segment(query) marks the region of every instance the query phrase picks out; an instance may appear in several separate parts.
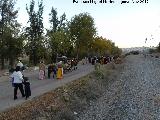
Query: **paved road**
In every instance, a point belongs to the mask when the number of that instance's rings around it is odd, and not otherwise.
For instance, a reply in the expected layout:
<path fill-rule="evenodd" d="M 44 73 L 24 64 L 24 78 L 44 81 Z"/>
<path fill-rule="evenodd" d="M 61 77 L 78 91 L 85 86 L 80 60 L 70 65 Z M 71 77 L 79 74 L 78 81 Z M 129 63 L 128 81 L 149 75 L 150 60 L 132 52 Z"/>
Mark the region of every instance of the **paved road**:
<path fill-rule="evenodd" d="M 38 80 L 38 72 L 39 71 L 35 70 L 29 72 L 25 72 L 23 73 L 25 77 L 26 76 L 29 77 L 31 84 L 32 95 L 29 100 L 46 92 L 54 89 L 67 83 L 77 79 L 88 74 L 94 70 L 94 67 L 92 65 L 88 64 L 84 65 L 78 65 L 78 69 L 68 73 L 64 74 L 64 78 L 61 80 L 52 79 Z M 0 77 L 0 111 L 6 110 L 8 108 L 15 106 L 19 104 L 21 104 L 26 101 L 24 98 L 21 98 L 21 95 L 18 89 L 18 100 L 13 100 L 13 89 L 14 89 L 11 85 L 11 83 L 8 76 L 2 76 L 4 77 Z"/>

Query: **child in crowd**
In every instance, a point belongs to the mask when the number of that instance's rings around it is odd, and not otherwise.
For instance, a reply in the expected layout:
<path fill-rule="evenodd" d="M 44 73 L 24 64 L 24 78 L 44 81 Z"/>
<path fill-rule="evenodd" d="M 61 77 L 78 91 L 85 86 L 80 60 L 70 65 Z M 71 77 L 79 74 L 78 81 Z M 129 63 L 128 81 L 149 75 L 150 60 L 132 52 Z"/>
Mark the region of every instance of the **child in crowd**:
<path fill-rule="evenodd" d="M 28 97 L 29 98 L 31 95 L 30 83 L 28 79 L 28 77 L 24 77 L 24 83 L 23 81 L 25 93 L 26 101 Z"/>

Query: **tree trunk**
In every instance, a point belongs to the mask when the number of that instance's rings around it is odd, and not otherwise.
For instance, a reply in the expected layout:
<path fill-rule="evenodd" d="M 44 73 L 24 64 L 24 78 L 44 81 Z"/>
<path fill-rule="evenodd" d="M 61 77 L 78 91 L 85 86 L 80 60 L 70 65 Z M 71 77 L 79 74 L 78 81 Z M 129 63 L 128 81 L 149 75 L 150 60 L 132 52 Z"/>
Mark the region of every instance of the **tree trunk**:
<path fill-rule="evenodd" d="M 76 57 L 78 61 L 79 55 L 79 47 L 77 45 L 77 54 Z"/>
<path fill-rule="evenodd" d="M 1 56 L 1 68 L 3 71 L 4 67 L 4 58 L 5 57 Z"/>
<path fill-rule="evenodd" d="M 36 48 L 35 50 L 34 48 L 33 55 L 33 62 L 34 66 L 36 66 L 38 62 L 39 57 L 38 59 L 37 54 Z"/>
<path fill-rule="evenodd" d="M 9 64 L 11 68 L 14 68 L 15 59 L 12 57 L 10 57 L 9 60 Z"/>

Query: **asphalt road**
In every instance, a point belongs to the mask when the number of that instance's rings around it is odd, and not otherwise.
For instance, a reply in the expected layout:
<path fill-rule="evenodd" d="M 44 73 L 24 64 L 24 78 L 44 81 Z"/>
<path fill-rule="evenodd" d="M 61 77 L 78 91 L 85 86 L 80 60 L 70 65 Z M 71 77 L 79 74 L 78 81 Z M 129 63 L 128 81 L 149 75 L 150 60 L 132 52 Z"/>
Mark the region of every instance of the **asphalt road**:
<path fill-rule="evenodd" d="M 29 78 L 31 85 L 32 96 L 27 100 L 31 100 L 35 97 L 43 94 L 44 93 L 48 92 L 48 91 L 56 89 L 58 87 L 62 86 L 67 83 L 77 79 L 84 76 L 88 74 L 94 70 L 94 66 L 91 65 L 91 64 L 88 64 L 84 65 L 78 65 L 78 69 L 68 73 L 64 74 L 64 78 L 60 80 L 54 79 L 52 79 L 38 80 L 38 70 L 25 71 L 23 72 L 24 76 L 29 77 Z M 0 111 L 3 111 L 10 108 L 23 103 L 26 101 L 25 98 L 22 98 L 21 95 L 20 91 L 18 89 L 18 98 L 17 100 L 13 100 L 13 93 L 14 89 L 11 84 L 9 77 L 10 76 L 4 76 L 0 77 Z M 47 73 L 46 74 L 47 76 Z"/>

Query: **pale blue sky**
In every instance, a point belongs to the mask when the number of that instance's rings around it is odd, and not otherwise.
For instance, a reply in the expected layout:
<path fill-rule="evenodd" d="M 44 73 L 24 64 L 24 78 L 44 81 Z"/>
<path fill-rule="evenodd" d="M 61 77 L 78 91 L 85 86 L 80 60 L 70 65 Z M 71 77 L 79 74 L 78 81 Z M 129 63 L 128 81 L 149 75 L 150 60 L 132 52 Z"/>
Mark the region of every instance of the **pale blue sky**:
<path fill-rule="evenodd" d="M 58 15 L 60 16 L 65 12 L 68 20 L 69 20 L 75 15 L 76 15 L 80 13 L 87 12 L 94 18 L 95 22 L 95 26 L 97 27 L 98 35 L 112 40 L 115 44 L 121 48 L 124 47 L 131 47 L 152 46 L 156 46 L 160 40 L 160 0 L 148 0 L 148 3 L 133 3 L 133 1 L 139 1 L 137 0 L 129 0 L 129 3 L 121 4 L 121 0 L 113 0 L 116 2 L 114 3 L 109 3 L 109 0 L 107 0 L 108 3 L 101 4 L 97 2 L 101 1 L 99 0 L 95 0 L 96 4 L 89 3 L 87 4 L 82 3 L 82 0 L 76 0 L 79 2 L 77 3 L 73 3 L 73 0 L 43 0 L 44 8 L 44 26 L 45 28 L 49 28 L 49 24 L 48 20 L 50 11 L 52 6 L 57 9 Z M 18 21 L 23 24 L 23 26 L 27 25 L 28 16 L 26 10 L 26 4 L 30 5 L 30 0 L 17 0 L 17 3 L 16 8 L 19 8 L 19 12 Z M 147 36 L 148 40 L 145 44 L 145 39 Z M 35 0 L 37 7 L 38 0 L 37 1 Z"/>

